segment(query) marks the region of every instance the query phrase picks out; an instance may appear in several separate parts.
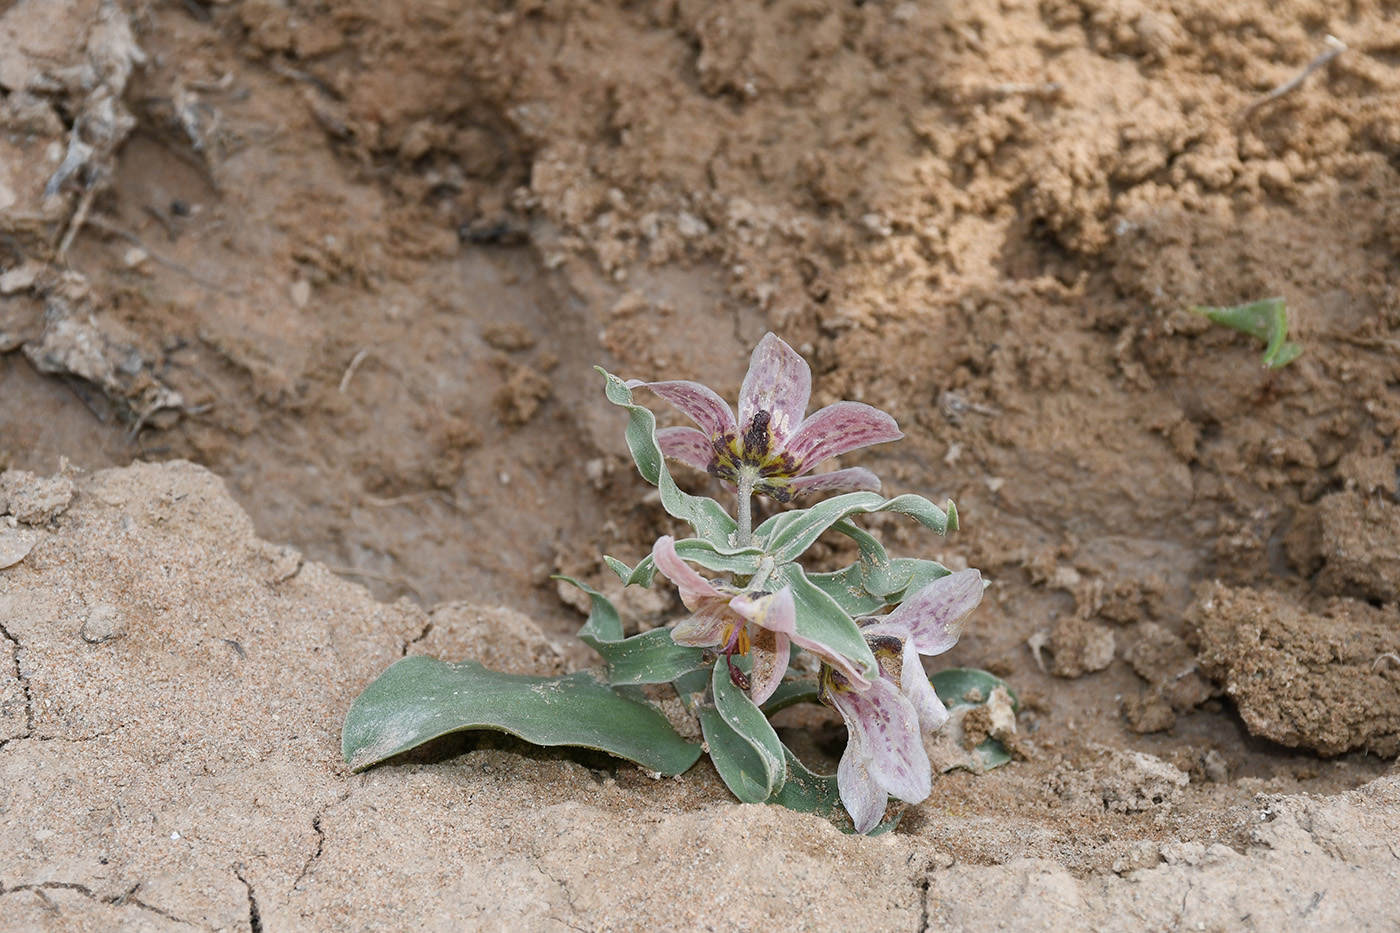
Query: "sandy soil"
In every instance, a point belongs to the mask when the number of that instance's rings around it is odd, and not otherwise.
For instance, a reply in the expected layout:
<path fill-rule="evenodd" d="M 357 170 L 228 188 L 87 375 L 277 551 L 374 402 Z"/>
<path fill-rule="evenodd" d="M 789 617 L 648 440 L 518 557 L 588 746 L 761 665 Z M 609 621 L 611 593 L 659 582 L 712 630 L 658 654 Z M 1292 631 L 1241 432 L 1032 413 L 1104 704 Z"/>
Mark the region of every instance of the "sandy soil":
<path fill-rule="evenodd" d="M 1400 22 L 1383 3 L 1007 0 L 1000 3 L 362 3 L 353 0 L 139 3 L 0 1 L 0 469 L 0 855 L 0 905 L 25 928 L 664 928 L 792 926 L 895 929 L 1043 928 L 1393 928 L 1400 816 L 1400 472 L 1400 299 L 1396 292 L 1400 174 Z M 592 364 L 640 378 L 698 377 L 733 396 L 751 345 L 771 327 L 814 361 L 817 404 L 853 397 L 891 410 L 909 440 L 856 457 L 902 490 L 957 501 L 963 530 L 944 541 L 892 521 L 870 523 L 891 549 L 981 568 L 994 585 L 950 663 L 991 668 L 1021 692 L 1021 760 L 988 775 L 948 774 L 890 837 L 854 840 L 809 817 L 734 804 L 707 765 L 663 783 L 610 760 L 475 736 L 353 778 L 338 761 L 337 731 L 350 698 L 395 656 L 420 651 L 524 671 L 587 665 L 577 608 L 548 578 L 563 571 L 616 591 L 598 553 L 633 561 L 670 525 L 630 466 Z M 1185 310 L 1278 294 L 1286 298 L 1303 357 L 1280 371 L 1260 367 L 1261 345 Z M 827 716 L 793 717 L 785 725 L 815 760 L 832 762 L 844 738 Z M 622 598 L 640 626 L 664 622 L 676 601 L 662 589 Z M 1330 48 L 1347 47 L 1290 91 L 1269 97 Z"/>

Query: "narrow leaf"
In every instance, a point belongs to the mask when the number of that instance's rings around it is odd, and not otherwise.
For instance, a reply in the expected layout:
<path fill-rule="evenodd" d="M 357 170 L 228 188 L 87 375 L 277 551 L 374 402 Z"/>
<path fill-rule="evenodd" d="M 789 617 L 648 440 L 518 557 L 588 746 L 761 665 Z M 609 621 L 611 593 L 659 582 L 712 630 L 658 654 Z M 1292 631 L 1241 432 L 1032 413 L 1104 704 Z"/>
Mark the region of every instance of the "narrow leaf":
<path fill-rule="evenodd" d="M 685 741 L 655 707 L 607 687 L 586 671 L 553 678 L 513 675 L 492 671 L 472 660 L 450 663 L 423 656 L 411 656 L 394 663 L 356 698 L 347 715 L 342 738 L 343 755 L 354 771 L 360 771 L 438 737 L 454 732 L 483 729 L 505 732 L 540 746 L 577 746 L 607 752 L 664 775 L 681 774 L 697 760 L 701 746 Z"/>
<path fill-rule="evenodd" d="M 728 546 L 737 525 L 720 504 L 712 499 L 693 496 L 679 489 L 670 474 L 655 437 L 656 425 L 654 414 L 644 407 L 635 404 L 624 381 L 599 367 L 595 367 L 606 379 L 606 395 L 609 401 L 629 411 L 629 420 L 625 435 L 629 450 L 643 478 L 658 487 L 663 508 L 671 515 L 690 524 L 699 537 L 716 545 Z"/>
<path fill-rule="evenodd" d="M 617 612 L 608 598 L 582 582 L 566 576 L 557 576 L 587 593 L 592 601 L 592 612 L 578 634 L 579 638 L 602 656 L 607 665 L 607 679 L 612 684 L 634 684 L 667 683 L 688 672 L 700 668 L 704 659 L 704 649 L 679 645 L 672 640 L 669 629 L 658 629 L 623 639 L 623 628 Z"/>
<path fill-rule="evenodd" d="M 699 564 L 709 570 L 747 576 L 755 574 L 764 555 L 758 548 L 742 548 L 720 547 L 704 539 L 692 538 L 675 542 L 676 552 L 682 559 Z M 626 585 L 650 586 L 655 573 L 655 567 L 652 557 L 649 553 L 635 568 L 628 571 L 625 564 L 605 557 Z"/>
<path fill-rule="evenodd" d="M 835 497 L 803 510 L 782 513 L 763 523 L 755 534 L 763 543 L 765 551 L 780 562 L 796 560 L 829 528 L 853 515 L 880 512 L 895 512 L 909 516 L 941 536 L 957 527 L 956 511 L 950 501 L 946 512 L 921 496 L 906 494 L 887 500 L 875 493 L 857 492 Z"/>
<path fill-rule="evenodd" d="M 725 782 L 740 800 L 750 803 L 762 802 L 780 789 L 786 780 L 783 747 L 767 718 L 742 689 L 733 684 L 726 664 L 716 663 L 711 682 L 716 713 L 725 728 L 720 730 L 712 715 L 710 725 L 706 725 L 706 710 L 701 712 L 702 730 L 709 745 L 711 757 Z"/>

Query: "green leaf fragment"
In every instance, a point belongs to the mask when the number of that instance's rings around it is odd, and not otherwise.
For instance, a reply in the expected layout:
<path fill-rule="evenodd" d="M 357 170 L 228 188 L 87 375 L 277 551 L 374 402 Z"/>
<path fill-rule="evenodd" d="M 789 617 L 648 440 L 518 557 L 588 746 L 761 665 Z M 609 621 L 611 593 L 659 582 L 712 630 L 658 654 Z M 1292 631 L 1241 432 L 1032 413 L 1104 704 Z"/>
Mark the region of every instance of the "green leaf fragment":
<path fill-rule="evenodd" d="M 986 705 L 998 688 L 1004 689 L 1011 699 L 1013 713 L 1019 709 L 1019 701 L 1013 689 L 1003 680 L 983 670 L 954 668 L 941 671 L 929 677 L 935 692 L 951 713 L 956 714 L 960 709 Z M 971 750 L 970 761 L 962 766 L 980 773 L 1009 763 L 1013 758 L 1004 744 L 998 739 L 989 737 Z"/>
<path fill-rule="evenodd" d="M 733 684 L 727 665 L 716 663 L 711 682 L 715 706 L 702 708 L 700 715 L 703 734 L 713 763 L 728 787 L 743 803 L 762 803 L 781 789 L 787 777 L 783 747 L 767 718 L 742 689 Z"/>
<path fill-rule="evenodd" d="M 655 707 L 636 697 L 611 689 L 586 670 L 561 677 L 538 677 L 497 673 L 472 660 L 450 663 L 423 656 L 411 656 L 394 663 L 356 698 L 347 715 L 342 738 L 343 758 L 358 772 L 446 734 L 479 729 L 506 732 L 539 746 L 575 746 L 607 752 L 669 777 L 687 770 L 699 758 L 701 747 L 682 738 Z"/>
<path fill-rule="evenodd" d="M 592 611 L 577 636 L 602 656 L 607 665 L 607 679 L 612 684 L 645 684 L 666 683 L 703 666 L 704 649 L 679 645 L 672 640 L 669 629 L 657 629 L 624 639 L 622 624 L 615 608 L 607 597 L 582 582 L 566 576 L 557 576 L 587 593 L 592 603 Z"/>
<path fill-rule="evenodd" d="M 1191 306 L 1193 312 L 1206 315 L 1210 320 L 1250 335 L 1266 343 L 1262 362 L 1266 367 L 1275 369 L 1283 367 L 1301 355 L 1303 348 L 1298 343 L 1287 340 L 1288 319 L 1284 299 L 1276 297 L 1236 306 L 1217 307 Z"/>
<path fill-rule="evenodd" d="M 984 670 L 954 668 L 942 670 L 929 678 L 940 700 L 951 710 L 964 706 L 984 704 L 997 687 L 1005 688 L 1012 699 L 1013 711 L 1019 711 L 1019 702 L 1016 694 L 1007 682 Z"/>

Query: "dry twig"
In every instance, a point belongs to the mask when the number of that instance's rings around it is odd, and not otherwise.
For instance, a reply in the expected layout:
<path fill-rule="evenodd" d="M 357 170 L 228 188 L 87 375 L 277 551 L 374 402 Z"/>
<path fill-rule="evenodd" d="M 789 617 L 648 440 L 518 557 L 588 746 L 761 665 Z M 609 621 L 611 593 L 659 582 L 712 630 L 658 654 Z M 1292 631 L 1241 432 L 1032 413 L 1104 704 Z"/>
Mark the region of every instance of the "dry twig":
<path fill-rule="evenodd" d="M 1347 46 L 1342 41 L 1331 35 L 1327 35 L 1324 40 L 1329 48 L 1308 64 L 1300 73 L 1290 80 L 1280 85 L 1246 107 L 1240 114 L 1240 121 L 1248 119 L 1259 108 L 1289 93 L 1299 87 L 1312 73 L 1328 64 L 1346 50 Z"/>

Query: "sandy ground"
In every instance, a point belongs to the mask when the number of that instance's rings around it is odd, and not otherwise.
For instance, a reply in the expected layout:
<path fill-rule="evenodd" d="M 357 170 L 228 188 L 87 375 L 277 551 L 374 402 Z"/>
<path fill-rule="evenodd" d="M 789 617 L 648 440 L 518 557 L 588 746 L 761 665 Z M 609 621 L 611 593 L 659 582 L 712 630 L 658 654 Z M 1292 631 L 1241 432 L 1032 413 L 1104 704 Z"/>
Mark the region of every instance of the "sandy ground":
<path fill-rule="evenodd" d="M 1176 929 L 1394 928 L 1400 696 L 1400 521 L 1398 506 L 1400 23 L 1384 3 L 1117 0 L 705 3 L 37 2 L 0 2 L 0 469 L 0 879 L 0 900 L 22 928 L 642 928 L 803 927 Z M 980 567 L 994 585 L 950 663 L 993 669 L 1021 692 L 1021 760 L 987 776 L 948 774 L 890 837 L 851 840 L 809 817 L 734 804 L 707 766 L 662 783 L 606 758 L 534 750 L 495 736 L 460 739 L 354 778 L 337 761 L 338 726 L 354 693 L 406 650 L 543 672 L 587 665 L 577 606 L 548 579 L 561 571 L 617 592 L 599 553 L 634 562 L 670 524 L 624 457 L 618 413 L 603 401 L 593 363 L 636 378 L 700 378 L 733 396 L 751 345 L 771 328 L 813 360 L 817 404 L 853 397 L 891 410 L 909 439 L 859 456 L 897 491 L 956 500 L 963 530 L 942 540 L 892 521 L 871 523 L 891 550 Z M 1276 295 L 1286 298 L 1303 357 L 1278 372 L 1260 368 L 1261 345 L 1185 310 Z M 785 714 L 785 736 L 829 766 L 845 738 L 829 716 Z M 678 605 L 664 588 L 621 596 L 637 626 L 664 623 Z"/>

